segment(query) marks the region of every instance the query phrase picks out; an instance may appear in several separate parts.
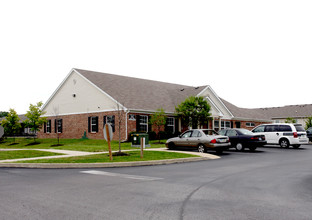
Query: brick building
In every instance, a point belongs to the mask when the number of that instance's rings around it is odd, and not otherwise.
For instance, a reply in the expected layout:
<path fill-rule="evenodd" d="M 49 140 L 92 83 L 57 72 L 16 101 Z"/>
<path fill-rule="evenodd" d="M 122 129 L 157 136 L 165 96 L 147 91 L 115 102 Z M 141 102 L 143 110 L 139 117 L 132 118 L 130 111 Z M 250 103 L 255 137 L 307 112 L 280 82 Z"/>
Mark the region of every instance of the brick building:
<path fill-rule="evenodd" d="M 122 140 L 127 140 L 130 132 L 147 132 L 155 129 L 149 125 L 149 116 L 162 107 L 168 117 L 165 129 L 173 133 L 183 131 L 188 128 L 180 122 L 182 121 L 175 117 L 175 107 L 190 96 L 202 96 L 207 100 L 211 107 L 211 112 L 212 120 L 205 126 L 217 130 L 228 127 L 240 127 L 250 129 L 262 123 L 270 123 L 273 121 L 266 117 L 259 110 L 239 108 L 220 98 L 218 96 L 209 85 L 198 87 L 194 87 L 169 83 L 122 76 L 78 69 L 72 69 L 63 81 L 45 104 L 43 109 L 48 120 L 44 127 L 38 134 L 38 138 L 56 138 L 58 134 L 60 138 L 80 138 L 84 136 L 93 139 L 103 139 L 103 127 L 106 122 L 112 125 L 114 133 L 114 140 L 118 139 L 119 125 Z"/>

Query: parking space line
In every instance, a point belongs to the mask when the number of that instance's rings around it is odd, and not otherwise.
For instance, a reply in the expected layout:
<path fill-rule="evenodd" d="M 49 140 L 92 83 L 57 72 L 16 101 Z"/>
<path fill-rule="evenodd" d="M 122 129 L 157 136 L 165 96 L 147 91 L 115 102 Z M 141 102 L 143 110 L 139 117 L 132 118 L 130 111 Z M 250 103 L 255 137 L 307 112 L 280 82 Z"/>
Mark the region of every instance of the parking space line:
<path fill-rule="evenodd" d="M 114 177 L 118 177 L 130 179 L 141 180 L 149 181 L 160 180 L 164 178 L 152 177 L 144 176 L 132 175 L 116 173 L 106 172 L 104 171 L 90 170 L 88 171 L 81 171 L 81 173 L 92 174 L 97 175 L 101 175 Z"/>

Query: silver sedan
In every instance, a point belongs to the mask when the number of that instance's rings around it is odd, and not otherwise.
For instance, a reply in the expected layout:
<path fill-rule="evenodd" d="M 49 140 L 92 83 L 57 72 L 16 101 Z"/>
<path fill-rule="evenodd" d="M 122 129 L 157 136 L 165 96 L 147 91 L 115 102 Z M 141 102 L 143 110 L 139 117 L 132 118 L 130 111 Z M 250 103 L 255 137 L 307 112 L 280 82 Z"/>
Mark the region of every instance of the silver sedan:
<path fill-rule="evenodd" d="M 230 145 L 229 138 L 226 136 L 219 135 L 218 133 L 213 130 L 209 129 L 191 129 L 193 130 L 188 130 L 183 133 L 177 137 L 168 139 L 166 143 L 166 147 L 170 149 L 183 148 L 193 149 L 197 149 L 200 152 L 205 152 L 209 149 L 216 151 L 220 155 L 224 150 L 228 149 Z"/>

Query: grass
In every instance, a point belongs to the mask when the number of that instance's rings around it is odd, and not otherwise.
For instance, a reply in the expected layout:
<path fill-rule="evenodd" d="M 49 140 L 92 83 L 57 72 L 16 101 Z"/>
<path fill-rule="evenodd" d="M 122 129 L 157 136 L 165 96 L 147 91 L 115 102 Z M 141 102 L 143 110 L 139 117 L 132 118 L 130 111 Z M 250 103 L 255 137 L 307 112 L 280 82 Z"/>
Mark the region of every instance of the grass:
<path fill-rule="evenodd" d="M 18 163 L 97 163 L 120 162 L 147 161 L 154 160 L 175 159 L 182 158 L 197 157 L 199 156 L 180 153 L 169 152 L 155 151 L 144 151 L 144 156 L 142 159 L 140 156 L 140 151 L 131 151 L 127 152 L 130 156 L 119 156 L 113 157 L 113 161 L 110 161 L 109 158 L 108 154 L 100 154 L 84 156 L 74 157 L 63 158 L 47 159 L 43 159 L 27 161 L 21 161 Z"/>
<path fill-rule="evenodd" d="M 0 151 L 0 160 L 15 159 L 27 158 L 38 157 L 48 156 L 63 155 L 63 154 L 48 152 L 33 150 L 13 150 L 11 151 Z"/>
<path fill-rule="evenodd" d="M 108 151 L 108 145 L 105 140 L 101 140 L 85 139 L 86 140 L 78 139 L 61 139 L 59 143 L 63 146 L 51 146 L 57 144 L 57 139 L 36 139 L 36 145 L 31 144 L 34 142 L 33 139 L 23 138 L 16 138 L 14 144 L 13 138 L 9 138 L 3 141 L 5 142 L 0 142 L 0 148 L 5 149 L 50 149 L 73 150 L 78 151 L 97 152 Z M 134 149 L 129 141 L 121 144 L 121 149 L 123 150 Z M 154 141 L 150 141 L 151 147 L 156 148 L 165 147 L 165 144 L 153 144 L 158 141 L 158 140 Z M 118 141 L 112 141 L 111 146 L 113 151 L 119 150 L 119 146 Z"/>

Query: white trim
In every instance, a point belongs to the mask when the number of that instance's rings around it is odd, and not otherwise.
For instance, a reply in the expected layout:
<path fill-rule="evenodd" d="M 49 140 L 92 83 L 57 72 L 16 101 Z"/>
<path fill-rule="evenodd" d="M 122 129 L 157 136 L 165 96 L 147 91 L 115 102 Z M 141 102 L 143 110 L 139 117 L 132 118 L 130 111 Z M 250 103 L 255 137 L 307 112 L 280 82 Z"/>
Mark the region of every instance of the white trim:
<path fill-rule="evenodd" d="M 222 112 L 214 103 L 208 96 L 204 97 L 209 100 L 212 105 L 216 108 L 218 112 L 218 116 L 221 117 L 225 116 L 224 115 Z"/>
<path fill-rule="evenodd" d="M 195 96 L 199 96 L 203 93 L 208 89 L 209 89 L 218 100 L 228 112 L 229 114 L 230 112 L 231 117 L 235 117 L 234 116 L 231 112 L 222 101 L 210 86 L 209 85 L 199 93 Z"/>
<path fill-rule="evenodd" d="M 155 110 L 150 110 L 136 109 L 129 109 L 129 113 L 142 113 L 151 114 L 159 111 Z M 173 112 L 166 112 L 164 113 L 170 115 L 175 115 L 175 113 Z"/>
<path fill-rule="evenodd" d="M 235 117 L 230 120 L 243 121 L 258 122 L 273 122 L 273 120 L 259 119 L 246 118 L 240 117 Z"/>
<path fill-rule="evenodd" d="M 58 114 L 58 116 L 64 116 L 71 115 L 86 114 L 100 113 L 107 112 L 115 112 L 119 111 L 115 109 L 110 109 L 108 110 L 96 111 L 92 111 L 80 112 L 70 113 Z M 55 117 L 55 115 L 43 115 L 43 117 Z"/>

